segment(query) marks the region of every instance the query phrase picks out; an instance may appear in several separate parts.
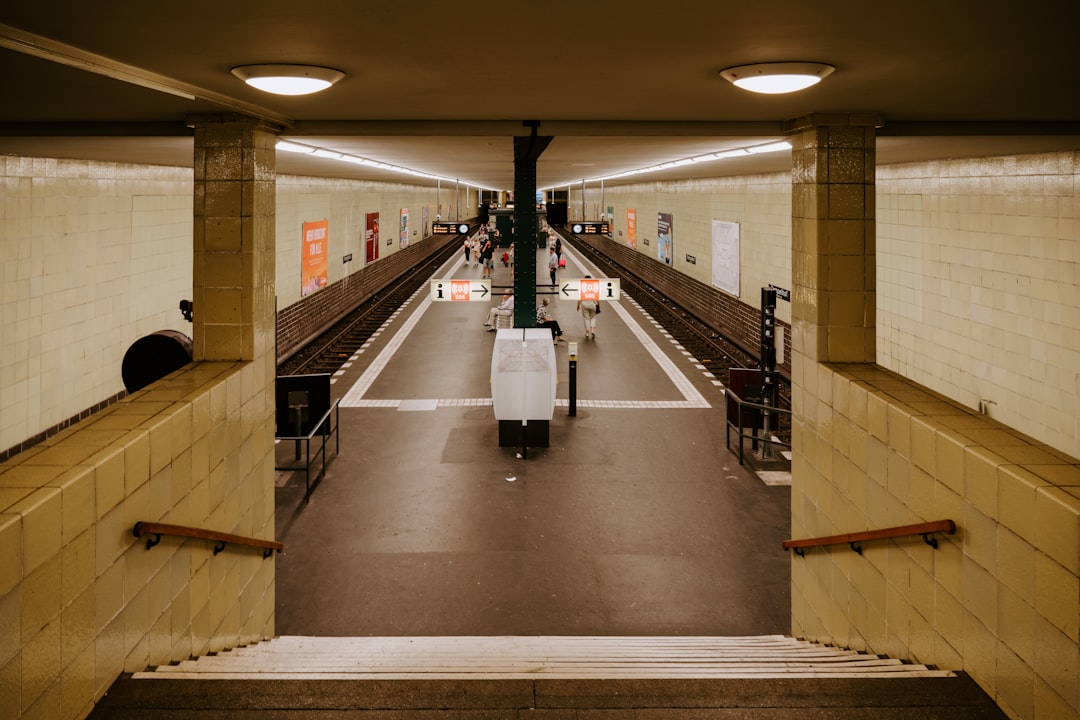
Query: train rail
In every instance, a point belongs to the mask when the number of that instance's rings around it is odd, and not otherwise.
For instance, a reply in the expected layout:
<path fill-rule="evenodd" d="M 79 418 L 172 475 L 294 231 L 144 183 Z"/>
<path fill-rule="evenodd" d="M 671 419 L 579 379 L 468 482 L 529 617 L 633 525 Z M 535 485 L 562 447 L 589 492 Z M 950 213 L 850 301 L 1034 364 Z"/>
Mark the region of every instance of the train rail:
<path fill-rule="evenodd" d="M 456 253 L 460 251 L 460 242 L 449 242 L 444 249 L 438 251 L 345 315 L 331 327 L 278 366 L 278 375 L 335 373 L 419 288 L 424 286 L 435 271 Z"/>
<path fill-rule="evenodd" d="M 729 369 L 734 368 L 760 368 L 760 360 L 714 328 L 653 288 L 629 270 L 584 242 L 574 242 L 574 236 L 564 230 L 561 234 L 568 239 L 576 250 L 587 257 L 605 276 L 620 278 L 621 288 L 626 292 L 689 353 L 727 386 L 729 381 Z M 778 373 L 779 407 L 790 409 L 790 381 Z M 774 433 L 784 441 L 790 441 L 790 422 L 786 417 Z"/>

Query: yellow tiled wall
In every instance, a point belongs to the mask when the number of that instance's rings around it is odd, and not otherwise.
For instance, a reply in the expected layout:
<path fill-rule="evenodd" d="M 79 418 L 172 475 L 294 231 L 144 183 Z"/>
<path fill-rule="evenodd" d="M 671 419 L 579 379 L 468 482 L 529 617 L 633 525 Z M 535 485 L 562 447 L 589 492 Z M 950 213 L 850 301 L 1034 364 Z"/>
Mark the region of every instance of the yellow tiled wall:
<path fill-rule="evenodd" d="M 5 450 L 46 429 L 55 426 L 123 390 L 120 372 L 124 352 L 135 340 L 156 330 L 171 329 L 190 335 L 190 326 L 178 311 L 179 300 L 191 296 L 191 258 L 192 172 L 186 169 L 51 159 L 0 156 L 0 182 L 4 183 L 0 211 L 0 267 L 2 271 L 0 307 L 0 450 Z"/>
<path fill-rule="evenodd" d="M 877 172 L 878 363 L 975 409 L 986 399 L 990 416 L 1076 456 L 1080 456 L 1080 203 L 1080 152 L 960 160 L 880 167 Z"/>
<path fill-rule="evenodd" d="M 613 238 L 618 242 L 627 243 L 627 208 L 635 209 L 637 226 L 637 251 L 655 259 L 658 213 L 672 213 L 674 259 L 673 268 L 709 286 L 712 281 L 712 219 L 740 223 L 740 300 L 751 307 L 760 307 L 760 289 L 771 284 L 791 289 L 791 178 L 789 173 L 776 174 L 703 179 L 688 181 L 621 186 L 604 189 L 604 207 L 614 207 L 612 222 Z M 791 321 L 791 308 L 788 302 L 778 302 L 775 316 L 783 322 Z M 593 192 L 586 191 L 587 207 L 599 203 L 599 190 L 593 203 Z M 686 260 L 687 253 L 695 258 L 695 264 Z"/>
<path fill-rule="evenodd" d="M 131 532 L 138 520 L 188 525 L 267 539 L 274 537 L 273 448 L 273 396 L 267 390 L 273 359 L 269 363 L 195 363 L 0 465 L 0 704 L 4 718 L 75 720 L 86 715 L 119 674 L 273 636 L 274 560 L 231 546 L 217 556 L 205 541 L 165 538 L 151 550 Z"/>
<path fill-rule="evenodd" d="M 455 189 L 443 187 L 441 191 L 409 185 L 330 178 L 278 176 L 276 218 L 277 248 L 276 268 L 278 309 L 283 309 L 301 300 L 301 229 L 304 222 L 327 219 L 329 223 L 328 282 L 333 283 L 364 267 L 366 218 L 368 213 L 378 213 L 380 222 L 379 258 L 384 258 L 400 249 L 400 213 L 403 208 L 409 209 L 408 230 L 410 244 L 421 241 L 430 231 L 430 223 L 435 221 L 440 195 L 444 220 L 455 220 Z M 456 196 L 462 204 L 461 219 L 467 219 L 476 216 L 478 192 L 462 187 Z M 425 209 L 428 217 L 428 226 L 423 224 Z M 342 259 L 351 253 L 352 259 L 347 263 Z"/>
<path fill-rule="evenodd" d="M 954 519 L 959 529 L 955 536 L 940 536 L 937 551 L 919 539 L 866 543 L 861 556 L 842 546 L 792 558 L 793 634 L 969 672 L 1013 718 L 1074 718 L 1080 710 L 1080 461 L 875 365 L 815 365 L 796 354 L 797 388 L 792 491 L 792 536 L 798 539 L 942 519 Z"/>

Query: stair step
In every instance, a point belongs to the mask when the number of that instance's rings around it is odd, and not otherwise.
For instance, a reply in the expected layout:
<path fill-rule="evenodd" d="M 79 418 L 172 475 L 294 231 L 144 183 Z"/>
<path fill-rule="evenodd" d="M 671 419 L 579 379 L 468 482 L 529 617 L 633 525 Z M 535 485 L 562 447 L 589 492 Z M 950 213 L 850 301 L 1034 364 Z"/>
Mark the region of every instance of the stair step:
<path fill-rule="evenodd" d="M 952 677 L 953 673 L 781 636 L 745 637 L 587 637 L 565 636 L 523 637 L 456 637 L 334 638 L 286 636 L 274 640 L 135 674 L 134 679 L 239 679 L 348 680 L 393 679 L 547 679 L 752 678 Z"/>

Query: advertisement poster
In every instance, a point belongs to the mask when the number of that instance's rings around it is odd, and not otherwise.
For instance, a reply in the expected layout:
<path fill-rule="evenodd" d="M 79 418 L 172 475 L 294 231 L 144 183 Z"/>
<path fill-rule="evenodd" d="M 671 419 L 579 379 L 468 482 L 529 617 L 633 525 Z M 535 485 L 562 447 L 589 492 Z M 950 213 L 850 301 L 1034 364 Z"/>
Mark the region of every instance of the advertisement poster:
<path fill-rule="evenodd" d="M 406 248 L 409 243 L 409 212 L 408 208 L 402 208 L 400 211 L 400 232 L 399 237 L 400 239 L 399 248 Z"/>
<path fill-rule="evenodd" d="M 366 262 L 369 263 L 379 258 L 379 213 L 369 213 L 366 215 L 365 238 L 365 252 Z"/>
<path fill-rule="evenodd" d="M 657 256 L 659 260 L 670 266 L 673 264 L 673 240 L 672 236 L 673 228 L 672 214 L 668 213 L 658 213 L 658 225 L 657 232 L 658 236 L 657 247 Z"/>
<path fill-rule="evenodd" d="M 740 224 L 712 219 L 712 284 L 716 287 L 738 297 L 740 289 L 739 283 L 740 275 Z"/>
<path fill-rule="evenodd" d="M 606 214 L 604 218 L 602 218 L 608 222 L 608 231 L 607 236 L 609 239 L 613 238 L 614 226 L 614 206 L 608 206 Z"/>
<path fill-rule="evenodd" d="M 430 209 L 428 206 L 424 206 L 422 210 L 422 237 L 426 238 L 431 235 L 430 213 Z"/>
<path fill-rule="evenodd" d="M 303 223 L 301 295 L 306 296 L 326 286 L 328 282 L 328 220 L 323 220 Z"/>
<path fill-rule="evenodd" d="M 636 210 L 629 208 L 626 210 L 627 232 L 627 242 L 630 247 L 636 249 Z"/>

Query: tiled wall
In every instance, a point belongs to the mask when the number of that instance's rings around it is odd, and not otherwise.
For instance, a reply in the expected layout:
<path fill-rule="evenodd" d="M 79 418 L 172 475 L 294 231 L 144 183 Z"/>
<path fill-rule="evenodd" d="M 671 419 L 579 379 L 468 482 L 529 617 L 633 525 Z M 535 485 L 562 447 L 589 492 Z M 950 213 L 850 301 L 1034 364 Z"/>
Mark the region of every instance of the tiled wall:
<path fill-rule="evenodd" d="M 792 630 L 795 635 L 968 672 L 1012 718 L 1076 718 L 1080 712 L 1080 461 L 876 365 L 817 365 L 795 353 L 791 536 L 802 539 L 942 519 L 954 519 L 959 529 L 955 536 L 940 536 L 937 551 L 918 538 L 864 544 L 862 556 L 844 546 L 808 551 L 805 558 L 792 557 Z"/>
<path fill-rule="evenodd" d="M 120 370 L 125 350 L 137 339 L 156 330 L 173 329 L 190 335 L 191 327 L 179 314 L 179 301 L 191 295 L 191 171 L 185 169 L 0 156 L 0 182 L 4 183 L 0 205 L 0 339 L 0 453 L 47 429 L 60 425 L 124 391 Z"/>
<path fill-rule="evenodd" d="M 329 256 L 328 283 L 333 284 L 366 266 L 364 239 L 367 213 L 378 213 L 380 222 L 379 259 L 400 251 L 400 214 L 403 207 L 409 210 L 409 244 L 420 242 L 430 231 L 430 223 L 435 221 L 439 193 L 436 188 L 422 188 L 410 185 L 326 178 L 279 176 L 277 207 L 277 298 L 279 311 L 301 300 L 301 229 L 304 222 L 327 219 L 329 223 Z M 443 188 L 441 194 L 445 219 L 452 219 L 453 189 Z M 463 188 L 459 197 L 465 203 L 467 194 L 471 212 L 462 211 L 462 218 L 475 216 L 476 190 L 470 194 Z M 428 227 L 423 224 L 425 207 L 427 211 Z M 344 257 L 351 254 L 353 258 L 347 263 L 343 262 Z"/>
<path fill-rule="evenodd" d="M 990 416 L 1076 456 L 1080 454 L 1080 214 L 1080 153 L 1046 154 L 879 167 L 877 184 L 878 362 L 974 409 L 987 399 Z"/>
<path fill-rule="evenodd" d="M 760 289 L 771 284 L 790 289 L 791 267 L 791 176 L 786 173 L 623 186 L 605 189 L 603 206 L 615 208 L 612 223 L 613 239 L 620 244 L 627 244 L 627 208 L 635 209 L 637 224 L 637 251 L 650 258 L 657 258 L 657 219 L 660 212 L 672 214 L 673 269 L 708 286 L 712 283 L 712 219 L 740 223 L 740 302 L 751 308 L 760 308 Z M 779 301 L 775 317 L 785 323 L 791 322 L 790 304 Z M 599 206 L 599 190 L 586 190 L 586 207 Z M 689 254 L 697 260 L 692 265 L 685 257 Z"/>
<path fill-rule="evenodd" d="M 273 395 L 264 389 L 273 375 L 273 357 L 267 354 L 265 363 L 195 363 L 0 465 L 0 716 L 70 720 L 84 717 L 119 674 L 273 636 L 274 560 L 231 546 L 217 556 L 208 542 L 167 538 L 150 550 L 132 535 L 133 524 L 141 520 L 205 527 L 265 539 L 274 538 L 273 451 Z"/>

